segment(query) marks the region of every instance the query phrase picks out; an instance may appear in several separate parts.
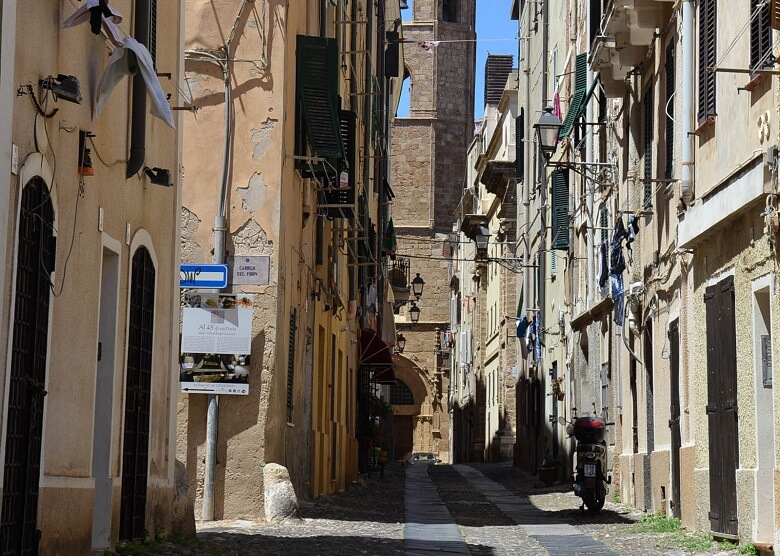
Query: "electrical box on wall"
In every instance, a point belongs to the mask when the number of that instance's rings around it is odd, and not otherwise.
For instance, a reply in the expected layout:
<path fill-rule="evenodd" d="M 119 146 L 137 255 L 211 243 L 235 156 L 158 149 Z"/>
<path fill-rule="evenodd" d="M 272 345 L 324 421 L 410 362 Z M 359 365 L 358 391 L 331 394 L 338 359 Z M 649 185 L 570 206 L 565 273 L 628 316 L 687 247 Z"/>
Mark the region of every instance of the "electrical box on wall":
<path fill-rule="evenodd" d="M 764 164 L 768 170 L 773 172 L 777 169 L 778 155 L 778 145 L 773 145 L 768 147 L 764 155 L 763 160 Z"/>

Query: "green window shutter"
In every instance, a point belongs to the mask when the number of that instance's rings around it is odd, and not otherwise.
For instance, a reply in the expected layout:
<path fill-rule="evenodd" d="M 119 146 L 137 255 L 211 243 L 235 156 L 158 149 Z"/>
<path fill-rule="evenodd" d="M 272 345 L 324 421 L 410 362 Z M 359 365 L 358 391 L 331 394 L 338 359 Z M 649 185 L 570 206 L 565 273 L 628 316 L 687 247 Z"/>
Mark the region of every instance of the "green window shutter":
<path fill-rule="evenodd" d="M 576 56 L 575 61 L 575 89 L 580 90 L 587 89 L 587 53 L 581 53 Z"/>
<path fill-rule="evenodd" d="M 339 176 L 333 176 L 333 181 L 324 193 L 325 201 L 325 215 L 332 218 L 352 218 L 354 214 L 355 194 L 355 172 L 356 164 L 355 155 L 356 151 L 355 140 L 357 118 L 355 112 L 344 110 L 339 110 L 340 130 L 345 155 L 338 167 Z M 341 177 L 342 171 L 347 173 L 347 187 L 342 186 Z"/>
<path fill-rule="evenodd" d="M 297 35 L 297 70 L 296 74 L 298 106 L 301 111 L 312 155 L 327 158 L 342 158 L 343 154 L 338 111 L 338 60 L 337 45 L 335 39 Z"/>
<path fill-rule="evenodd" d="M 581 53 L 576 56 L 575 65 L 575 88 L 568 111 L 559 132 L 559 139 L 565 138 L 570 134 L 577 119 L 581 116 L 586 104 L 586 98 L 589 97 L 587 89 L 587 53 Z"/>
<path fill-rule="evenodd" d="M 552 203 L 551 207 L 552 215 L 552 238 L 551 245 L 552 249 L 561 250 L 569 250 L 569 187 L 568 172 L 563 170 L 557 170 L 551 173 L 552 189 Z"/>
<path fill-rule="evenodd" d="M 516 177 L 519 181 L 524 179 L 524 133 L 525 129 L 524 118 L 524 114 L 522 111 L 515 121 L 516 129 L 515 145 L 516 147 L 516 159 L 515 163 L 516 171 Z"/>
<path fill-rule="evenodd" d="M 289 335 L 288 358 L 287 381 L 286 404 L 286 422 L 292 423 L 294 384 L 294 372 L 296 333 L 296 317 L 297 313 L 296 308 L 291 308 L 290 313 L 290 326 Z"/>

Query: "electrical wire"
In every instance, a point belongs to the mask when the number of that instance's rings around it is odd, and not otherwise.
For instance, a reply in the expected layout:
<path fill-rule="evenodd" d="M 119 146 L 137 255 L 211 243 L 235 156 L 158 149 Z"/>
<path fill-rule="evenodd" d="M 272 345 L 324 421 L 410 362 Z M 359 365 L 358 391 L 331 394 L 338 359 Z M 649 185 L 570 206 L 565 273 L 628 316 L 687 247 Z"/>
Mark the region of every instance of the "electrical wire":
<path fill-rule="evenodd" d="M 96 146 L 93 137 L 89 137 L 93 150 L 98 158 L 105 166 L 109 167 L 113 167 L 122 164 L 126 163 L 128 161 L 125 159 L 121 159 L 116 161 L 112 163 L 108 163 L 104 160 Z"/>

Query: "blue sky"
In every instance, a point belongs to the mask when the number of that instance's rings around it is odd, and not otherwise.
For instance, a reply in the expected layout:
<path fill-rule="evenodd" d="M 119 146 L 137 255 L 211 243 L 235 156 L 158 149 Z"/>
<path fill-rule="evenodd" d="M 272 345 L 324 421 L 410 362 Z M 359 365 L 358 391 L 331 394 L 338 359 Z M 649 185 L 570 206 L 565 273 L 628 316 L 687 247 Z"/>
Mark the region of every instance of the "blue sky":
<path fill-rule="evenodd" d="M 477 5 L 476 23 L 477 39 L 477 50 L 474 119 L 480 119 L 484 111 L 483 89 L 484 85 L 484 67 L 488 53 L 495 54 L 513 54 L 515 59 L 515 66 L 517 66 L 517 22 L 510 19 L 512 0 L 475 0 Z M 408 82 L 407 80 L 401 99 L 398 111 L 398 115 L 409 115 Z M 404 21 L 411 19 L 413 0 L 408 0 L 409 9 L 401 11 Z M 405 48 L 416 48 L 416 46 L 409 44 Z M 494 40 L 496 39 L 513 39 L 511 40 Z"/>

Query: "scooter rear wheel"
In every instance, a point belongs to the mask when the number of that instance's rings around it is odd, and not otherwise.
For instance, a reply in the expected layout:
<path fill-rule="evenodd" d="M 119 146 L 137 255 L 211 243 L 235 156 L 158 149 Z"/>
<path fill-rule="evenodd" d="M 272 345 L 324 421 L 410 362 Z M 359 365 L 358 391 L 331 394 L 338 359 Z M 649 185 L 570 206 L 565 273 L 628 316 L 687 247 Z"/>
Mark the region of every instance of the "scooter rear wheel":
<path fill-rule="evenodd" d="M 584 503 L 590 513 L 596 513 L 600 511 L 603 507 L 605 501 L 603 496 L 599 496 L 594 492 L 588 492 L 583 498 Z"/>

